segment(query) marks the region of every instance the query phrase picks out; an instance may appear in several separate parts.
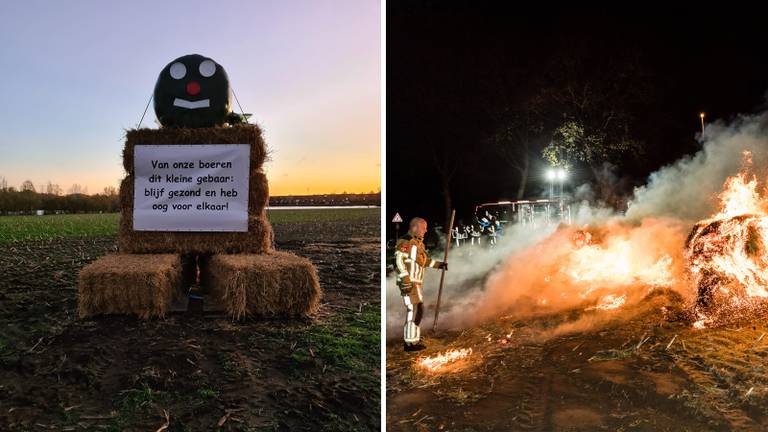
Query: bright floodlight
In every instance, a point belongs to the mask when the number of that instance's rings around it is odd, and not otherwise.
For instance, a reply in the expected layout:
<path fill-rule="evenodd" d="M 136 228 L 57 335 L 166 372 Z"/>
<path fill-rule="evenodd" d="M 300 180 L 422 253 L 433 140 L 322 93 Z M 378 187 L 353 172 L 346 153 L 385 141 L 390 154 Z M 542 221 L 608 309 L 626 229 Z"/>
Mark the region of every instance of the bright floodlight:
<path fill-rule="evenodd" d="M 556 171 L 556 178 L 561 181 L 565 180 L 567 174 L 565 170 L 561 168 Z"/>
<path fill-rule="evenodd" d="M 556 174 L 555 170 L 550 169 L 548 170 L 547 171 L 546 176 L 548 180 L 553 180 L 556 178 Z"/>
<path fill-rule="evenodd" d="M 705 113 L 701 112 L 703 113 L 700 113 L 700 118 L 704 119 L 703 118 L 705 117 Z"/>

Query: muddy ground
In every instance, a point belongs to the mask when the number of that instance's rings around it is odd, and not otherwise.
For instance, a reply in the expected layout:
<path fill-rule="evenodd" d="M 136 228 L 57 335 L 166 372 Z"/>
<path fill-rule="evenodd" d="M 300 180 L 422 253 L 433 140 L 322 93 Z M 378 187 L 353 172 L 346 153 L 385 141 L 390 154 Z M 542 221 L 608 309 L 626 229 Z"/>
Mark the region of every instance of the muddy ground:
<path fill-rule="evenodd" d="M 303 227 L 304 237 L 299 236 L 297 227 L 276 227 L 277 247 L 310 258 L 318 267 L 324 295 L 318 316 L 306 321 L 250 321 L 234 323 L 221 314 L 194 316 L 177 312 L 165 319 L 145 321 L 118 315 L 86 320 L 76 320 L 76 285 L 78 269 L 100 256 L 115 250 L 115 237 L 61 239 L 53 241 L 0 244 L 0 401 L 0 430 L 61 430 L 154 431 L 166 426 L 168 431 L 224 430 L 228 431 L 309 430 L 314 431 L 379 430 L 380 414 L 380 278 L 379 217 L 355 221 L 352 228 L 344 221 L 337 222 L 335 235 L 333 226 L 314 227 L 317 240 L 310 225 Z"/>
<path fill-rule="evenodd" d="M 473 329 L 430 334 L 427 339 L 428 349 L 416 354 L 403 353 L 399 341 L 389 341 L 387 351 L 387 426 L 390 431 L 668 431 L 768 430 L 768 326 L 763 320 L 741 321 L 717 328 L 698 330 L 692 328 L 685 304 L 674 292 L 656 291 L 639 304 L 620 311 L 585 311 L 581 309 L 551 314 L 543 313 L 525 318 L 507 316 Z M 419 358 L 458 348 L 472 348 L 472 354 L 436 372 L 428 372 L 416 365 Z M 569 332 L 569 323 L 585 323 L 600 322 L 586 330 Z"/>

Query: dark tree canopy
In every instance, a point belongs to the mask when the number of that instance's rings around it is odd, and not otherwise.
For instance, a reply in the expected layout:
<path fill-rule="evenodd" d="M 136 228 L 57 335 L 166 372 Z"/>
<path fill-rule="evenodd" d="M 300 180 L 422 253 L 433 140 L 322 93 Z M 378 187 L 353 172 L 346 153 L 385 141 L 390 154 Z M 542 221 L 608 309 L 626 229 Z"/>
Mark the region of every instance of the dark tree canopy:
<path fill-rule="evenodd" d="M 543 173 L 550 165 L 567 165 L 570 172 L 568 186 L 591 183 L 598 198 L 617 203 L 617 192 L 626 194 L 658 168 L 700 148 L 695 136 L 700 131 L 698 112 L 705 111 L 712 120 L 762 108 L 768 84 L 768 59 L 760 53 L 768 37 L 757 17 L 752 22 L 724 20 L 720 17 L 614 17 L 528 16 L 489 8 L 455 14 L 445 10 L 432 12 L 422 4 L 401 7 L 391 5 L 387 20 L 387 216 L 397 211 L 406 218 L 418 215 L 442 223 L 450 207 L 457 208 L 459 220 L 468 218 L 478 203 L 523 197 L 538 198 L 548 189 Z M 419 193 L 403 193 L 410 185 L 416 185 Z"/>

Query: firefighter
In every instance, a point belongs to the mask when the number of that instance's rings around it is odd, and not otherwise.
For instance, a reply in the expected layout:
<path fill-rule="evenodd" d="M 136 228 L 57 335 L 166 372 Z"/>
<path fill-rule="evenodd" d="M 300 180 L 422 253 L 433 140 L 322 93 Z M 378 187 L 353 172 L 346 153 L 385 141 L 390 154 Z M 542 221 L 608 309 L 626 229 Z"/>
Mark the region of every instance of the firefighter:
<path fill-rule="evenodd" d="M 447 263 L 428 258 L 423 242 L 423 237 L 427 230 L 427 223 L 424 219 L 416 217 L 410 221 L 408 232 L 398 240 L 395 253 L 396 268 L 398 272 L 397 281 L 406 309 L 406 317 L 404 327 L 404 351 L 417 351 L 426 348 L 421 339 L 419 326 L 424 312 L 422 286 L 425 267 L 447 270 Z"/>
<path fill-rule="evenodd" d="M 456 246 L 458 249 L 461 245 L 461 238 L 462 240 L 460 228 L 457 226 L 453 228 L 452 234 L 453 240 L 456 242 Z"/>

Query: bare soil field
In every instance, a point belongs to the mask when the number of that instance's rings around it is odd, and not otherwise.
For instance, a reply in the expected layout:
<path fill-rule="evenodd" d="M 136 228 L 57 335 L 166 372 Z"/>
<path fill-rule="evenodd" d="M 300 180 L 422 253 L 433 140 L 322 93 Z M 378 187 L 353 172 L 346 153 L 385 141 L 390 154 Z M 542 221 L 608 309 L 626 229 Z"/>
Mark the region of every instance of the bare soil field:
<path fill-rule="evenodd" d="M 763 321 L 741 322 L 717 328 L 694 330 L 681 298 L 672 291 L 657 291 L 648 295 L 641 304 L 620 311 L 591 311 L 577 310 L 521 318 L 503 317 L 471 329 L 438 333 L 427 332 L 427 350 L 416 353 L 403 353 L 401 342 L 392 339 L 387 348 L 387 430 L 396 431 L 734 431 L 766 430 L 768 426 L 768 327 Z M 420 366 L 421 359 L 451 350 L 472 348 L 472 354 L 433 371 Z M 586 331 L 563 331 L 571 323 L 588 321 L 591 315 L 608 314 L 609 322 Z"/>
<path fill-rule="evenodd" d="M 310 258 L 318 268 L 324 295 L 319 314 L 306 322 L 276 320 L 235 322 L 220 314 L 193 315 L 176 312 L 165 319 L 144 321 L 128 316 L 110 316 L 84 320 L 76 319 L 77 275 L 80 268 L 104 254 L 115 251 L 115 236 L 65 237 L 47 240 L 12 242 L 0 245 L 0 403 L 0 430 L 198 431 L 215 429 L 229 431 L 363 431 L 379 429 L 380 325 L 380 256 L 378 211 L 367 217 L 323 222 L 321 226 L 276 224 L 277 247 Z"/>

